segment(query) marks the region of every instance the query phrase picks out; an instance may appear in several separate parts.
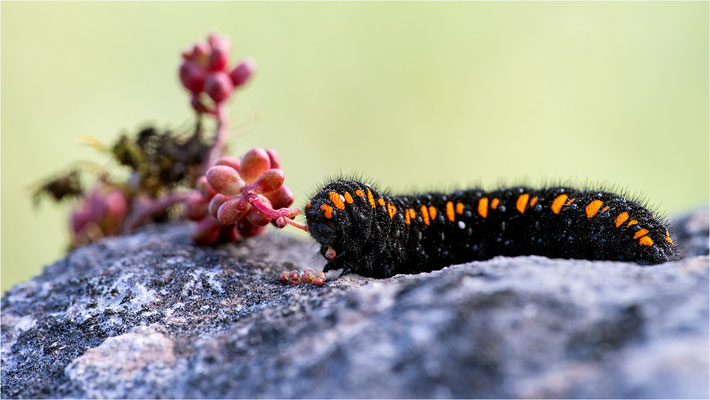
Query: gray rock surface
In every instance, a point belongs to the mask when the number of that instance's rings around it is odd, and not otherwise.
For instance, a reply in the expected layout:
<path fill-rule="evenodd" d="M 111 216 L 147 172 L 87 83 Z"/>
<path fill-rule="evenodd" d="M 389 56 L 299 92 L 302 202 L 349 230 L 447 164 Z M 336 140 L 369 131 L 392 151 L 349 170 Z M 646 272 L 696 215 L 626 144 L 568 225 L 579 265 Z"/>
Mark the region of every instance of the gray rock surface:
<path fill-rule="evenodd" d="M 379 280 L 352 275 L 327 281 L 323 286 L 281 284 L 277 278 L 282 270 L 322 267 L 315 244 L 274 233 L 239 244 L 207 249 L 190 243 L 188 225 L 158 226 L 131 236 L 113 238 L 79 249 L 44 270 L 43 274 L 8 291 L 2 298 L 2 397 L 108 397 L 112 398 L 191 397 L 708 397 L 709 258 L 697 256 L 650 268 L 624 263 L 548 259 L 541 257 L 500 258 L 454 266 L 430 273 Z M 707 244 L 707 221 L 703 238 L 697 239 L 697 229 L 683 240 Z"/>

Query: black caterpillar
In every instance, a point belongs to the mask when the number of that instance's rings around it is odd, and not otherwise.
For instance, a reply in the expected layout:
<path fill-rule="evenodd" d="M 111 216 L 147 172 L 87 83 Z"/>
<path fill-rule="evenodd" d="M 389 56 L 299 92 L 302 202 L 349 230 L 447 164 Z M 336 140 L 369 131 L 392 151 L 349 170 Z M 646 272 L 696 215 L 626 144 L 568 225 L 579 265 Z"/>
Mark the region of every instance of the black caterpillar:
<path fill-rule="evenodd" d="M 445 266 L 475 260 L 483 260 L 497 256 L 540 255 L 555 258 L 628 261 L 644 264 L 655 264 L 677 259 L 676 250 L 665 224 L 640 204 L 613 193 L 587 190 L 581 191 L 565 187 L 546 187 L 538 190 L 525 187 L 502 188 L 491 192 L 475 189 L 459 191 L 449 194 L 432 192 L 423 194 L 398 196 L 382 195 L 369 185 L 353 180 L 338 180 L 327 185 L 314 196 L 305 208 L 308 227 L 311 235 L 322 245 L 321 252 L 329 261 L 324 271 L 339 269 L 373 277 L 387 277 L 400 273 L 417 273 L 440 269 Z"/>

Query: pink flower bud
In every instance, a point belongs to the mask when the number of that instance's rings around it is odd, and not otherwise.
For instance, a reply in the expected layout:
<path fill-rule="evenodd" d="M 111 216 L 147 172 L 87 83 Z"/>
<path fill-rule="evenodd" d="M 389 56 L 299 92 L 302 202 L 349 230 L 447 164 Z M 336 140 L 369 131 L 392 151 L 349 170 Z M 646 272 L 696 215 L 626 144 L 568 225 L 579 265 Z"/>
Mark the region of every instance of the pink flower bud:
<path fill-rule="evenodd" d="M 211 244 L 215 242 L 219 236 L 222 226 L 213 218 L 208 216 L 199 221 L 195 231 L 192 237 L 193 241 L 198 244 L 203 245 Z"/>
<path fill-rule="evenodd" d="M 230 197 L 222 194 L 216 194 L 211 200 L 208 206 L 208 213 L 215 218 L 217 218 L 218 210 L 224 203 L 230 199 Z"/>
<path fill-rule="evenodd" d="M 250 223 L 245 219 L 243 218 L 237 221 L 236 226 L 237 230 L 242 237 L 246 238 L 256 236 L 264 232 L 265 228 L 264 226 L 257 226 Z"/>
<path fill-rule="evenodd" d="M 316 275 L 313 270 L 309 269 L 305 269 L 307 270 L 304 270 L 301 277 L 303 282 L 305 283 L 312 284 L 316 276 Z"/>
<path fill-rule="evenodd" d="M 230 156 L 223 156 L 217 161 L 216 165 L 223 165 L 228 166 L 232 168 L 238 172 L 240 171 L 240 161 L 238 158 Z"/>
<path fill-rule="evenodd" d="M 202 91 L 207 77 L 206 71 L 190 60 L 184 60 L 180 67 L 179 76 L 183 86 L 195 95 Z M 231 79 L 229 83 L 231 84 Z"/>
<path fill-rule="evenodd" d="M 280 281 L 284 283 L 289 281 L 289 273 L 287 272 L 282 272 L 280 275 Z"/>
<path fill-rule="evenodd" d="M 277 209 L 289 207 L 294 201 L 294 195 L 291 189 L 284 185 L 282 185 L 278 190 L 270 192 L 264 194 L 269 200 L 271 203 L 273 208 Z"/>
<path fill-rule="evenodd" d="M 298 271 L 293 271 L 292 270 L 289 277 L 292 284 L 297 285 L 301 283 L 301 277 L 298 273 Z"/>
<path fill-rule="evenodd" d="M 262 174 L 253 184 L 253 186 L 257 193 L 266 193 L 270 192 L 275 191 L 283 184 L 284 180 L 284 172 L 280 169 L 270 169 Z"/>
<path fill-rule="evenodd" d="M 244 85 L 250 78 L 253 74 L 256 68 L 256 62 L 251 58 L 246 58 L 229 73 L 230 77 L 235 88 Z"/>
<path fill-rule="evenodd" d="M 239 194 L 241 189 L 245 186 L 245 182 L 241 178 L 236 170 L 228 166 L 222 165 L 218 165 L 209 169 L 206 174 L 207 180 L 211 187 L 218 192 L 229 196 L 233 196 Z"/>
<path fill-rule="evenodd" d="M 266 151 L 269 157 L 270 163 L 271 168 L 281 168 L 281 166 L 280 159 L 276 150 L 274 149 L 266 149 Z"/>
<path fill-rule="evenodd" d="M 211 51 L 209 63 L 209 69 L 212 71 L 223 71 L 228 63 L 231 50 L 231 44 L 229 40 L 226 36 L 214 33 L 213 33 L 208 36 L 208 42 L 211 48 Z"/>
<path fill-rule="evenodd" d="M 241 197 L 233 198 L 223 203 L 219 208 L 217 214 L 217 220 L 224 225 L 231 225 L 244 216 L 250 210 L 251 206 L 245 198 Z"/>
<path fill-rule="evenodd" d="M 185 216 L 189 219 L 194 221 L 198 221 L 208 214 L 207 208 L 208 204 L 208 200 L 199 193 L 195 191 L 191 193 L 188 197 L 185 202 Z"/>
<path fill-rule="evenodd" d="M 211 187 L 207 181 L 207 177 L 205 176 L 201 176 L 198 180 L 196 186 L 197 190 L 207 199 L 211 199 L 217 192 Z"/>
<path fill-rule="evenodd" d="M 316 285 L 322 285 L 326 280 L 326 276 L 324 272 L 320 272 L 316 274 L 314 280 L 313 278 L 313 283 Z"/>
<path fill-rule="evenodd" d="M 205 69 L 208 67 L 210 55 L 210 47 L 207 43 L 203 42 L 197 42 L 193 47 L 192 52 L 190 55 L 190 59 L 203 69 Z"/>
<path fill-rule="evenodd" d="M 214 72 L 208 76 L 204 84 L 204 91 L 218 104 L 227 100 L 233 91 L 233 85 L 227 74 L 223 72 Z"/>
<path fill-rule="evenodd" d="M 242 178 L 248 183 L 251 183 L 270 168 L 270 162 L 268 154 L 266 151 L 260 148 L 253 148 L 243 155 L 240 164 Z"/>

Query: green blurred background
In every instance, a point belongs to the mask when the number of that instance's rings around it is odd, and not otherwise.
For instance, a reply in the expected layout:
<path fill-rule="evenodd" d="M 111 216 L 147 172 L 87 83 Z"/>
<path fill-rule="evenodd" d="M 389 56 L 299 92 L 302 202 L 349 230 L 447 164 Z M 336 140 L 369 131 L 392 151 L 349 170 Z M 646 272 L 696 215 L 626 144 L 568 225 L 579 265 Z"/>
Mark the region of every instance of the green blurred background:
<path fill-rule="evenodd" d="M 68 240 L 66 225 L 68 208 L 47 204 L 33 210 L 27 189 L 32 183 L 78 159 L 104 161 L 95 150 L 78 144 L 78 137 L 88 134 L 108 143 L 124 130 L 134 131 L 148 121 L 174 127 L 193 120 L 187 98 L 176 78 L 180 52 L 213 30 L 232 37 L 235 59 L 251 54 L 260 66 L 253 82 L 230 102 L 230 113 L 235 122 L 230 151 L 236 156 L 253 146 L 278 148 L 299 206 L 329 174 L 359 172 L 393 189 L 442 188 L 478 183 L 491 188 L 497 184 L 563 179 L 619 184 L 633 193 L 644 194 L 671 217 L 708 200 L 708 2 L 483 3 L 33 3 L 2 3 L 1 53 L 2 291 L 40 272 L 42 267 L 62 256 Z"/>

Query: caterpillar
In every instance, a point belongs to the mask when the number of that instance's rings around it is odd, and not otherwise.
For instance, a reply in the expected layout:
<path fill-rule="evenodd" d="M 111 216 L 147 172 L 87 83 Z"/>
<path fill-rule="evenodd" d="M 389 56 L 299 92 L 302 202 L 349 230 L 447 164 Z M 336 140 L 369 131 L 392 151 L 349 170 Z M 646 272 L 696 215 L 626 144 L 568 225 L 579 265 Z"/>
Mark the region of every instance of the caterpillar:
<path fill-rule="evenodd" d="M 361 275 L 381 278 L 403 273 L 415 273 L 432 271 L 449 265 L 499 256 L 539 255 L 554 258 L 627 261 L 643 264 L 656 264 L 677 259 L 676 249 L 664 222 L 656 218 L 652 212 L 636 202 L 610 192 L 574 189 L 566 187 L 547 187 L 536 189 L 521 186 L 497 189 L 489 192 L 478 189 L 463 190 L 450 193 L 435 192 L 396 196 L 380 193 L 370 185 L 354 180 L 337 180 L 326 185 L 304 206 L 309 233 L 321 246 L 321 254 L 328 260 L 324 271 L 343 269 L 343 273 L 354 272 Z"/>

